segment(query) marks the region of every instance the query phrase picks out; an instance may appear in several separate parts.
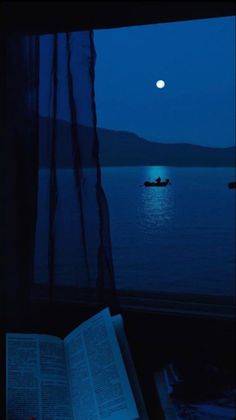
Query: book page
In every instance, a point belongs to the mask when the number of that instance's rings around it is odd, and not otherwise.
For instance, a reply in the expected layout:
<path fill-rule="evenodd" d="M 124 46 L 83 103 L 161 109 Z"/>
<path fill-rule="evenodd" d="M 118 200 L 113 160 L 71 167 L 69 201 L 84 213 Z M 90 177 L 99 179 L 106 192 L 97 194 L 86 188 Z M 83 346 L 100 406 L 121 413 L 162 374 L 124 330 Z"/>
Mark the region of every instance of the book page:
<path fill-rule="evenodd" d="M 109 310 L 105 309 L 82 324 L 71 333 L 64 339 L 68 371 L 74 416 L 75 420 L 134 420 L 139 418 L 137 409 L 117 340 Z"/>
<path fill-rule="evenodd" d="M 127 338 L 125 333 L 123 321 L 121 315 L 117 315 L 112 317 L 112 321 L 115 329 L 116 334 L 120 347 L 121 352 L 125 365 L 128 375 L 131 387 L 139 410 L 140 420 L 149 420 L 144 401 L 141 389 L 134 364 L 131 354 Z"/>
<path fill-rule="evenodd" d="M 65 356 L 63 340 L 49 335 L 25 334 L 19 334 L 9 333 L 6 337 L 7 344 L 6 353 L 6 402 L 7 420 L 28 420 L 32 419 L 39 420 L 53 419 L 62 420 L 73 420 L 66 368 Z"/>

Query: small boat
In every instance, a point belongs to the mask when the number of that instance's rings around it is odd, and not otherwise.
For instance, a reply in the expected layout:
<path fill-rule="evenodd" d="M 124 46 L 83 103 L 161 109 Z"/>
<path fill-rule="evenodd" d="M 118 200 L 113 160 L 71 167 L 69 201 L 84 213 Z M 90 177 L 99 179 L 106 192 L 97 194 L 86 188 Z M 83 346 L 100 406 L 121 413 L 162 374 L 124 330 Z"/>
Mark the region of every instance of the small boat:
<path fill-rule="evenodd" d="M 229 182 L 228 185 L 229 188 L 232 189 L 236 188 L 236 181 L 231 181 L 233 182 Z"/>
<path fill-rule="evenodd" d="M 149 187 L 164 187 L 168 185 L 169 183 L 170 185 L 170 182 L 168 178 L 167 180 L 158 182 L 154 182 L 146 181 L 144 182 L 144 186 Z"/>

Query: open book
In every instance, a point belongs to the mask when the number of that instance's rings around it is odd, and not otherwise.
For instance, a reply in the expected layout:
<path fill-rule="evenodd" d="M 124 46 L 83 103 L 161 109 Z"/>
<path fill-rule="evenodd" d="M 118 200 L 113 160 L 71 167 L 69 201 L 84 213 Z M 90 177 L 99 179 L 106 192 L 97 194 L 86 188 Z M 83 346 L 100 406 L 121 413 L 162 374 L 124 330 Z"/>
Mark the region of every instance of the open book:
<path fill-rule="evenodd" d="M 112 420 L 123 420 L 148 419 L 142 395 L 123 326 L 122 316 L 117 315 L 112 318 L 107 307 L 75 329 L 63 339 L 51 335 L 31 334 L 7 333 L 7 345 L 6 369 L 7 381 L 6 403 L 7 420 Z"/>

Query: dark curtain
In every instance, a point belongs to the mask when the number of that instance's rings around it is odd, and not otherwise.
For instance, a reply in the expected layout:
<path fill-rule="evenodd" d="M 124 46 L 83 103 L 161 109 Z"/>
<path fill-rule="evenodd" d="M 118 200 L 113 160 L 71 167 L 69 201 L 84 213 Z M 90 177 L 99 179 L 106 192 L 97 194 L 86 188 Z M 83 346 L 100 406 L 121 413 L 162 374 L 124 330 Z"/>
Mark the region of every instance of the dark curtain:
<path fill-rule="evenodd" d="M 92 30 L 80 32 L 25 36 L 10 35 L 6 43 L 6 126 L 7 152 L 6 213 L 6 295 L 8 308 L 26 308 L 31 294 L 48 298 L 52 300 L 56 298 L 85 299 L 103 304 L 113 305 L 116 300 L 110 238 L 108 209 L 102 185 L 99 161 L 99 145 L 96 129 L 96 114 L 94 80 L 95 76 L 95 51 Z"/>
<path fill-rule="evenodd" d="M 4 52 L 2 66 L 4 85 L 4 119 L 3 117 L 5 146 L 4 163 L 6 176 L 4 187 L 4 245 L 4 297 L 5 307 L 8 319 L 15 319 L 26 309 L 29 299 L 33 268 L 33 253 L 37 192 L 38 142 L 38 96 L 39 74 L 39 46 L 38 37 L 34 36 L 29 37 L 16 35 L 4 36 Z"/>

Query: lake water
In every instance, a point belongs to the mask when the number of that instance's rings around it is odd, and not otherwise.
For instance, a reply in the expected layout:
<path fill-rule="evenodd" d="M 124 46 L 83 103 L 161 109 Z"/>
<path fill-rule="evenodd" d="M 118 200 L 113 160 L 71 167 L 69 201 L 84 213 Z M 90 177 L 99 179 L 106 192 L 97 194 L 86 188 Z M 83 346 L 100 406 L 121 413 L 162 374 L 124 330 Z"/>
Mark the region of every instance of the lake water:
<path fill-rule="evenodd" d="M 235 191 L 228 188 L 228 182 L 235 179 L 235 168 L 193 168 L 153 167 L 102 167 L 102 180 L 109 205 L 113 256 L 117 288 L 128 289 L 205 294 L 231 296 L 235 293 Z M 74 229 L 78 217 L 76 197 L 74 196 L 73 175 L 71 169 L 60 169 L 58 173 L 58 182 L 63 193 L 59 206 L 61 210 L 58 214 L 60 227 L 58 239 L 62 245 L 58 258 L 58 267 L 57 277 L 59 282 L 69 281 L 69 278 L 73 279 L 80 267 L 78 255 L 81 251 L 80 236 Z M 46 270 L 47 252 L 47 242 L 48 192 L 47 188 L 48 170 L 40 170 L 39 205 L 37 233 L 36 262 L 38 269 L 38 280 L 42 279 L 42 272 Z M 164 188 L 147 188 L 142 185 L 145 180 L 153 180 L 159 176 L 170 179 L 172 184 Z M 94 248 L 94 261 L 96 261 L 96 249 Z M 89 203 L 90 208 L 95 203 Z"/>
<path fill-rule="evenodd" d="M 235 179 L 235 168 L 193 168 L 153 167 L 132 167 L 102 168 L 103 183 L 109 203 L 114 263 L 117 283 L 123 288 L 148 289 L 149 290 L 222 295 L 231 295 L 235 293 L 235 190 L 230 190 L 227 186 L 228 182 Z M 159 176 L 163 179 L 169 178 L 173 184 L 164 188 L 147 188 L 142 185 L 145 180 L 153 180 Z"/>

